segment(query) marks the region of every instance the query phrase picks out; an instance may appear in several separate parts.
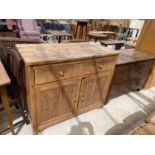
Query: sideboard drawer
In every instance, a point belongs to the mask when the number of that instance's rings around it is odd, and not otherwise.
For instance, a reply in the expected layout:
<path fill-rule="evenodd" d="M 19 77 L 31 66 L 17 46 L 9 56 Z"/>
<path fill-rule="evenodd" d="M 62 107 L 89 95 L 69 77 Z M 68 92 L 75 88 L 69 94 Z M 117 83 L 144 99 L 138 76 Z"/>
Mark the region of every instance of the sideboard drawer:
<path fill-rule="evenodd" d="M 139 62 L 128 64 L 121 65 L 120 64 L 121 68 L 119 68 L 118 67 L 117 72 L 121 72 L 123 70 L 143 70 L 148 69 L 149 66 L 152 66 L 152 62 L 154 61 L 142 61 L 144 62 Z"/>
<path fill-rule="evenodd" d="M 144 75 L 148 75 L 150 70 L 150 69 L 149 65 L 148 68 L 143 68 L 145 69 L 140 68 L 138 69 L 134 68 L 133 70 L 131 69 L 126 70 L 122 69 L 125 67 L 119 66 L 118 68 L 117 66 L 113 77 L 113 84 L 120 82 L 123 80 L 129 80 L 137 78 L 142 78 L 146 76 Z M 121 72 L 118 72 L 118 70 L 121 70 Z"/>
<path fill-rule="evenodd" d="M 111 91 L 110 89 L 108 98 L 111 99 L 124 94 L 129 93 L 129 92 L 138 90 L 143 88 L 147 75 L 145 77 L 141 78 L 134 79 L 128 80 L 123 80 L 119 82 L 114 84 L 112 81 Z"/>
<path fill-rule="evenodd" d="M 61 80 L 74 77 L 80 76 L 83 72 L 84 64 L 80 63 L 78 64 L 66 64 L 56 65 L 54 66 L 52 65 L 40 67 L 34 67 L 35 84 L 40 84 L 47 83 L 53 81 Z"/>
<path fill-rule="evenodd" d="M 88 62 L 85 63 L 84 72 L 84 74 L 89 74 L 102 71 L 107 70 L 113 69 L 115 68 L 116 58 L 114 57 L 107 57 L 109 58 L 104 58 L 96 60 L 92 60 Z"/>

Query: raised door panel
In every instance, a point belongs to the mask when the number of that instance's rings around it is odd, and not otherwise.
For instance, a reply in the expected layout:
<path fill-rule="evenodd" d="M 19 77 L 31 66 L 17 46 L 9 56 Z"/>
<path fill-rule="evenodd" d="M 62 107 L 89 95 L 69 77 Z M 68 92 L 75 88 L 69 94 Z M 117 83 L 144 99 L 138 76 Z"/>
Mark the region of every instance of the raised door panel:
<path fill-rule="evenodd" d="M 79 102 L 77 110 L 77 113 L 79 113 L 90 110 L 92 109 L 101 107 L 104 103 L 105 99 L 106 98 L 109 87 L 113 73 L 113 70 L 107 70 L 107 71 L 99 73 L 93 76 L 92 76 L 82 79 L 82 82 L 80 92 Z"/>
<path fill-rule="evenodd" d="M 37 117 L 38 125 L 44 125 L 48 123 L 51 123 L 51 125 L 63 120 L 75 114 L 75 110 L 77 107 L 78 98 L 79 94 L 80 82 L 82 80 L 78 79 L 73 79 L 71 80 L 70 80 L 62 82 L 54 82 L 49 85 L 41 86 L 36 88 L 37 102 Z"/>

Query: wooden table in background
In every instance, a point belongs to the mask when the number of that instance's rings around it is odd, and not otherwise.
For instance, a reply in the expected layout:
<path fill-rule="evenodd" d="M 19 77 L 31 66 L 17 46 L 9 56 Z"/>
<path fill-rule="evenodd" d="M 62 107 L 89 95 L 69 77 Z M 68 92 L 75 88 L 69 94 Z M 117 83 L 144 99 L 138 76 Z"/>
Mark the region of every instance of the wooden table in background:
<path fill-rule="evenodd" d="M 104 34 L 98 34 L 92 33 L 88 33 L 89 40 L 94 39 L 96 43 L 98 40 L 103 40 L 107 39 L 108 36 Z"/>
<path fill-rule="evenodd" d="M 69 33 L 65 31 L 52 30 L 48 30 L 47 32 L 56 37 L 58 41 L 58 43 L 61 43 L 62 41 L 63 36 L 64 37 L 73 38 L 73 34 L 71 33 Z"/>
<path fill-rule="evenodd" d="M 10 80 L 0 60 L 0 91 L 1 101 L 4 107 L 4 111 L 5 109 L 7 119 L 10 126 L 10 127 L 12 134 L 15 134 L 14 129 L 13 123 L 12 119 L 9 105 L 7 97 L 6 86 L 7 85 L 10 83 Z"/>
<path fill-rule="evenodd" d="M 101 36 L 99 35 L 106 35 L 107 37 L 107 39 L 114 39 L 116 37 L 116 33 L 112 31 L 89 31 L 89 34 L 93 34 Z"/>
<path fill-rule="evenodd" d="M 101 34 L 110 35 L 116 35 L 116 33 L 112 31 L 90 31 L 89 33 Z"/>
<path fill-rule="evenodd" d="M 117 50 L 121 49 L 122 46 L 124 46 L 126 41 L 120 40 L 114 40 L 110 39 L 112 40 L 105 40 L 100 42 L 101 44 L 101 45 L 105 46 L 114 45 L 115 46 L 115 50 Z"/>

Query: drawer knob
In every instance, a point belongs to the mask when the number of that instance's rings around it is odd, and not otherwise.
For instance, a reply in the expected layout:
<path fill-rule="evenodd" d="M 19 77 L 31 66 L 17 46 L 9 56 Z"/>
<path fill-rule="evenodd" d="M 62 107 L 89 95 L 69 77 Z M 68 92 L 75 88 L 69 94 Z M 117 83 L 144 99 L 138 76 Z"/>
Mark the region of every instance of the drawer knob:
<path fill-rule="evenodd" d="M 77 97 L 76 97 L 72 100 L 75 102 L 77 102 Z"/>
<path fill-rule="evenodd" d="M 59 75 L 63 77 L 64 76 L 64 72 L 63 71 L 59 71 Z"/>

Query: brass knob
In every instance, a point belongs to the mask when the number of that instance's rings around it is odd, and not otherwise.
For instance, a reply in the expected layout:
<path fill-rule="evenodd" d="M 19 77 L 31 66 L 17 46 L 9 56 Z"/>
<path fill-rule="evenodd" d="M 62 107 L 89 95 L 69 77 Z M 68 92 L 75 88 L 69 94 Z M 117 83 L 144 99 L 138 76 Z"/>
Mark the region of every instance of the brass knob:
<path fill-rule="evenodd" d="M 63 71 L 59 71 L 59 75 L 63 77 L 64 76 L 64 72 Z"/>
<path fill-rule="evenodd" d="M 77 98 L 76 97 L 72 100 L 75 102 L 77 102 Z"/>

